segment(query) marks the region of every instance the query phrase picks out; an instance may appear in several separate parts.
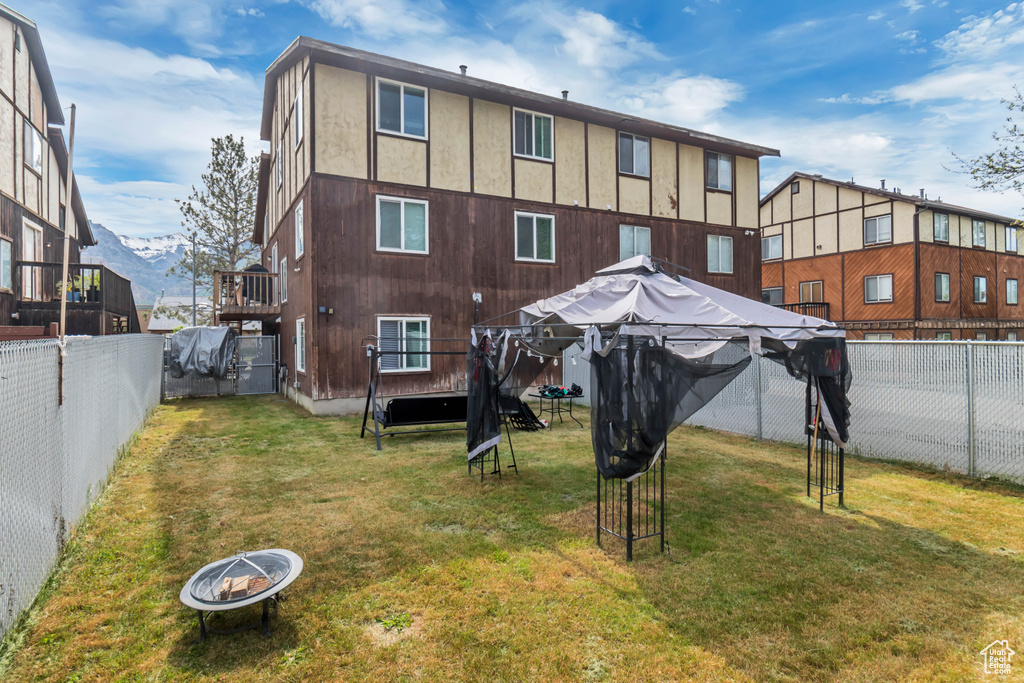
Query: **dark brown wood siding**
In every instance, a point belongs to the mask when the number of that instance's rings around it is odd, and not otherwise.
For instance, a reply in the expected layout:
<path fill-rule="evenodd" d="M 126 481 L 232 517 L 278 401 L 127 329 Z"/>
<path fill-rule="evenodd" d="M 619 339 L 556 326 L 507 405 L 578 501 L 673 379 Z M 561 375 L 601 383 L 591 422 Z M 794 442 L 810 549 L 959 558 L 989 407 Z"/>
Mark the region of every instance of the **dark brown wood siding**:
<path fill-rule="evenodd" d="M 939 244 L 921 243 L 920 248 L 920 276 L 921 280 L 920 295 L 920 311 L 922 319 L 958 319 L 961 314 L 961 293 L 958 284 L 960 280 L 960 251 L 958 247 Z M 944 273 L 950 276 L 949 302 L 935 302 L 935 278 L 937 273 Z"/>
<path fill-rule="evenodd" d="M 315 291 L 304 307 L 312 331 L 310 357 L 315 375 L 310 394 L 315 400 L 365 396 L 368 368 L 363 345 L 367 336 L 376 334 L 376 316 L 429 316 L 432 338 L 467 338 L 473 321 L 472 292 L 481 292 L 480 321 L 501 315 L 538 299 L 558 294 L 592 277 L 595 271 L 619 261 L 619 224 L 651 227 L 652 254 L 690 269 L 688 276 L 752 298 L 760 299 L 760 244 L 757 235 L 746 236 L 743 229 L 672 220 L 642 218 L 611 212 L 371 182 L 313 174 L 312 211 L 307 210 L 307 222 L 312 221 L 307 246 L 313 257 Z M 429 256 L 376 251 L 376 199 L 377 194 L 423 199 L 429 201 Z M 516 262 L 514 256 L 514 212 L 518 210 L 555 215 L 555 264 Z M 459 377 L 464 376 L 464 357 L 433 357 L 431 372 L 386 376 L 388 394 L 461 390 Z M 732 276 L 707 274 L 706 247 L 708 234 L 733 236 L 734 260 Z M 333 308 L 334 314 L 315 313 L 316 307 Z"/>
<path fill-rule="evenodd" d="M 845 275 L 845 301 L 842 320 L 849 321 L 892 320 L 910 320 L 914 318 L 914 243 L 887 246 L 845 253 L 843 268 Z M 865 303 L 864 277 L 892 274 L 893 301 L 886 303 Z"/>
<path fill-rule="evenodd" d="M 997 254 L 996 261 L 998 284 L 995 292 L 998 303 L 997 313 L 1000 320 L 1024 320 L 1024 303 L 1020 303 L 1021 287 L 1024 283 L 1024 257 L 1015 255 Z M 1018 284 L 1018 304 L 1014 305 L 1008 304 L 1006 300 L 1006 279 L 1016 279 Z"/>
<path fill-rule="evenodd" d="M 968 318 L 995 319 L 997 314 L 997 300 L 1000 296 L 998 289 L 996 274 L 996 253 L 978 249 L 961 249 L 961 317 Z M 974 303 L 974 276 L 986 277 L 987 301 L 983 303 Z"/>
<path fill-rule="evenodd" d="M 785 261 L 784 267 L 785 284 L 784 289 L 784 302 L 789 303 L 800 302 L 800 284 L 804 282 L 823 281 L 823 300 L 829 304 L 829 314 L 833 320 L 843 320 L 842 255 L 832 255 Z"/>

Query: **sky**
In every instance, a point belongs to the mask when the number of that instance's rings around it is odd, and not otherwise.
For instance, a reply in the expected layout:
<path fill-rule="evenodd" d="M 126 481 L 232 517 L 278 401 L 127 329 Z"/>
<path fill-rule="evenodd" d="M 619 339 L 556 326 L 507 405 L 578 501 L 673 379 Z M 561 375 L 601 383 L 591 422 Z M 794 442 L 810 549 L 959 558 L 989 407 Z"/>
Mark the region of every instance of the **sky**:
<path fill-rule="evenodd" d="M 1004 126 L 1015 84 L 1024 89 L 1024 3 L 922 0 L 868 2 L 729 0 L 681 0 L 677 2 L 600 2 L 441 0 L 3 0 L 37 23 L 62 106 L 77 105 L 74 167 L 89 217 L 119 234 L 147 237 L 181 231 L 181 216 L 174 199 L 185 199 L 209 162 L 211 137 L 242 135 L 251 154 L 268 149 L 259 134 L 265 69 L 299 34 L 457 72 L 460 64 L 469 65 L 469 75 L 556 96 L 567 88 L 573 100 L 781 150 L 781 158 L 762 158 L 761 190 L 764 195 L 795 170 L 877 187 L 881 179 L 909 194 L 924 188 L 928 197 L 1014 217 L 1024 216 L 1024 197 L 976 190 L 955 157 L 970 158 L 996 149 L 992 134 Z"/>

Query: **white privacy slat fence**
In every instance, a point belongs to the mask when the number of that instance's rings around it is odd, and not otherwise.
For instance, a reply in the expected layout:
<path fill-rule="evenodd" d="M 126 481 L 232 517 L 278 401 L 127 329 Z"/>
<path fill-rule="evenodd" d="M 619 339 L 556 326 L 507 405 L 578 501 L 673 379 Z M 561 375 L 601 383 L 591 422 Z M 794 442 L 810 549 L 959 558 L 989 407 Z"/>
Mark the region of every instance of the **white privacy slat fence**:
<path fill-rule="evenodd" d="M 994 342 L 848 342 L 852 375 L 850 445 L 848 451 L 862 456 L 906 461 L 981 477 L 996 476 L 1024 483 L 1024 343 Z M 776 441 L 804 444 L 806 440 L 803 430 L 805 384 L 790 377 L 783 366 L 769 360 L 759 358 L 713 400 L 690 419 L 689 423 Z M 585 398 L 590 395 L 589 365 L 577 357 L 582 350 L 575 345 L 565 352 L 563 383 L 582 385 Z"/>
<path fill-rule="evenodd" d="M 60 374 L 58 345 L 55 340 L 0 343 L 0 636 L 7 632 L 23 609 L 29 606 L 51 570 L 71 529 L 79 522 L 101 490 L 121 450 L 128 444 L 151 410 L 159 403 L 163 337 L 142 335 L 121 335 L 90 338 L 69 338 L 63 366 L 63 405 L 59 405 Z"/>

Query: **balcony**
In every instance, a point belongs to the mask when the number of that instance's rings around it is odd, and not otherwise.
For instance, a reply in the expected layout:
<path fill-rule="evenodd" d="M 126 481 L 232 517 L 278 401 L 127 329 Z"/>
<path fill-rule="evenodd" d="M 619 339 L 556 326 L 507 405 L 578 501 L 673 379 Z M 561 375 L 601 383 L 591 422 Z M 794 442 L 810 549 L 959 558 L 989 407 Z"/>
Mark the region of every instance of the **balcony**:
<path fill-rule="evenodd" d="M 70 277 L 66 291 L 67 311 L 67 334 L 98 335 L 140 331 L 130 281 L 104 266 L 95 264 L 73 263 L 69 265 Z M 46 326 L 59 321 L 61 301 L 62 263 L 32 261 L 16 261 L 15 286 L 18 325 L 23 326 Z"/>
<path fill-rule="evenodd" d="M 215 271 L 214 276 L 213 301 L 214 311 L 214 326 L 224 322 L 249 321 L 258 321 L 271 322 L 281 314 L 278 273 L 243 271 Z"/>
<path fill-rule="evenodd" d="M 826 320 L 831 320 L 830 313 L 830 305 L 826 302 L 807 302 L 803 303 L 792 303 L 774 304 L 776 307 L 796 313 Z"/>

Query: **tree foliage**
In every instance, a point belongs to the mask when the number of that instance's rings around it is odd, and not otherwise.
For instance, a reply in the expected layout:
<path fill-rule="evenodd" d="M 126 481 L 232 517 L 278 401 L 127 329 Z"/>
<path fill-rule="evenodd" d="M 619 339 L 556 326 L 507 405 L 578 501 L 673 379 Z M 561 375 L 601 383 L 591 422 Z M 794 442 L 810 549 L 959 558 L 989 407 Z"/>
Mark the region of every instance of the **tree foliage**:
<path fill-rule="evenodd" d="M 259 157 L 246 157 L 243 137 L 237 140 L 230 133 L 224 137 L 212 138 L 211 157 L 206 173 L 202 174 L 202 190 L 193 185 L 191 194 L 186 200 L 175 199 L 183 216 L 182 225 L 190 233 L 196 235 L 196 276 L 199 290 L 211 291 L 214 271 L 240 270 L 259 257 L 259 246 L 251 242 L 255 213 L 258 177 Z M 194 254 L 190 245 L 185 250 L 181 260 L 169 270 L 170 274 L 191 278 Z"/>
<path fill-rule="evenodd" d="M 1024 196 L 1024 95 L 1016 86 L 1014 98 L 1003 100 L 1009 112 L 1001 131 L 993 132 L 993 139 L 999 144 L 995 151 L 967 160 L 961 160 L 966 171 L 972 178 L 979 189 L 995 191 L 1011 190 Z M 1017 221 L 1018 227 L 1022 221 Z"/>

